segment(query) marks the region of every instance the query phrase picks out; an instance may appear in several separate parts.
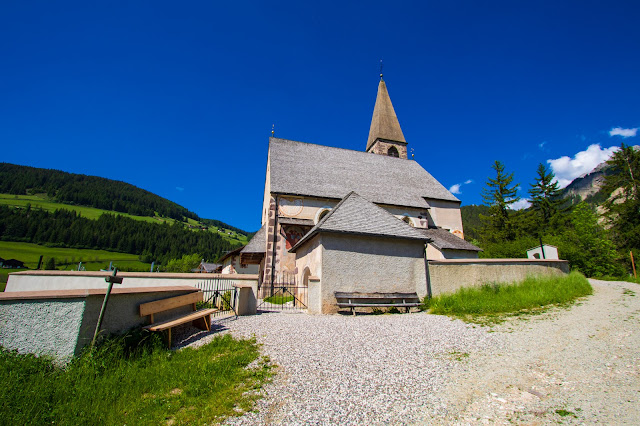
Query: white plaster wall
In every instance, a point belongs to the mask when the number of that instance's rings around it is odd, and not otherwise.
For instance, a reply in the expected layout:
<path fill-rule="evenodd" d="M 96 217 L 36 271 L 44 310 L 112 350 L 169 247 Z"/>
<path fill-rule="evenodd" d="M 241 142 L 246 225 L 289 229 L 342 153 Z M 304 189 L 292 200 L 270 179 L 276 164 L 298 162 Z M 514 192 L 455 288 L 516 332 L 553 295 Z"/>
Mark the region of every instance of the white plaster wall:
<path fill-rule="evenodd" d="M 431 205 L 430 213 L 436 226 L 448 229 L 452 231 L 457 230 L 464 232 L 463 227 L 460 210 L 460 203 L 456 202 L 441 200 L 427 199 L 427 202 Z"/>
<path fill-rule="evenodd" d="M 430 260 L 440 259 L 444 259 L 444 256 L 442 252 L 436 248 L 431 244 L 427 244 L 427 258 Z"/>
<path fill-rule="evenodd" d="M 310 275 L 320 280 L 310 280 L 308 284 L 308 299 L 307 304 L 308 312 L 314 314 L 321 313 L 322 257 L 322 235 L 317 235 L 305 243 L 297 250 L 296 267 L 298 272 L 297 277 L 298 282 L 302 284 L 305 269 L 309 267 Z"/>
<path fill-rule="evenodd" d="M 358 292 L 417 292 L 420 297 L 426 296 L 426 277 L 423 253 L 425 245 L 420 241 L 370 237 L 324 233 L 322 237 L 322 274 L 321 278 L 322 312 L 328 313 L 337 311 L 334 291 Z"/>
<path fill-rule="evenodd" d="M 85 308 L 85 301 L 82 297 L 72 299 L 26 300 L 0 300 L 0 346 L 10 350 L 16 350 L 20 353 L 32 353 L 38 355 L 49 355 L 58 358 L 63 362 L 71 358 L 76 352 L 77 342 Z"/>
<path fill-rule="evenodd" d="M 534 255 L 538 253 L 538 259 L 559 259 L 558 251 L 556 247 L 544 245 L 544 258 L 542 253 L 542 249 L 539 247 L 534 248 L 527 251 L 527 257 L 530 259 L 535 259 Z"/>
<path fill-rule="evenodd" d="M 28 291 L 63 290 L 80 289 L 100 289 L 109 287 L 104 277 L 111 275 L 107 272 L 67 271 L 27 271 L 10 275 L 5 292 Z M 200 282 L 213 279 L 224 279 L 233 284 L 250 284 L 255 281 L 257 287 L 257 275 L 248 274 L 244 275 L 238 274 L 200 274 L 142 273 L 122 272 L 117 275 L 123 277 L 123 283 L 114 285 L 115 288 L 153 287 L 162 286 L 194 286 Z"/>
<path fill-rule="evenodd" d="M 493 282 L 514 282 L 521 281 L 530 276 L 561 275 L 569 272 L 569 265 L 567 261 L 553 260 L 505 259 L 482 259 L 470 260 L 459 259 L 453 260 L 429 261 L 429 272 L 433 295 L 445 293 L 452 293 L 463 287 L 471 287 Z"/>

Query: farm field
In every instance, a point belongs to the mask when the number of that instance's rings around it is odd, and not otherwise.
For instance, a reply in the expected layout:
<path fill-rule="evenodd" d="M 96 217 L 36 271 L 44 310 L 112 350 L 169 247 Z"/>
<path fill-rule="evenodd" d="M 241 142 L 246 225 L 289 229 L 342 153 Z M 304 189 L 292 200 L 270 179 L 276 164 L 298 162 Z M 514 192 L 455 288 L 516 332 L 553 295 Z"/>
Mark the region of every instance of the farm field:
<path fill-rule="evenodd" d="M 56 261 L 57 269 L 62 270 L 72 270 L 77 268 L 79 261 L 88 270 L 99 270 L 108 266 L 110 262 L 120 269 L 130 271 L 150 271 L 151 264 L 140 262 L 137 255 L 99 250 L 64 248 L 55 248 L 29 243 L 0 241 L 0 257 L 7 259 L 14 258 L 23 261 L 28 269 L 36 269 L 40 254 L 44 256 L 43 264 L 49 258 L 53 257 Z M 0 275 L 0 280 L 5 283 L 9 272 L 17 272 L 16 268 L 12 270 L 2 269 Z"/>

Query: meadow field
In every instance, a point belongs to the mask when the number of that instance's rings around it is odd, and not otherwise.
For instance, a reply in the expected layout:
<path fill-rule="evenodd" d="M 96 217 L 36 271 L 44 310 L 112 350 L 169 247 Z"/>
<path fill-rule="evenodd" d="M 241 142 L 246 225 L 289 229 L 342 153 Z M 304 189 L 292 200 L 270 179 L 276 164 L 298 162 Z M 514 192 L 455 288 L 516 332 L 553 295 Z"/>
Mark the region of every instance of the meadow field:
<path fill-rule="evenodd" d="M 89 271 L 96 271 L 108 267 L 110 262 L 113 262 L 113 266 L 126 271 L 150 271 L 151 265 L 140 261 L 137 255 L 99 250 L 64 248 L 54 248 L 36 244 L 17 242 L 0 241 L 0 257 L 7 259 L 15 258 L 24 262 L 27 269 L 36 269 L 40 255 L 43 255 L 43 264 L 50 258 L 55 258 L 57 270 L 76 270 L 80 261 L 85 269 Z M 18 272 L 18 269 L 0 269 L 0 288 L 4 289 L 4 285 L 7 281 L 7 277 L 10 272 Z"/>

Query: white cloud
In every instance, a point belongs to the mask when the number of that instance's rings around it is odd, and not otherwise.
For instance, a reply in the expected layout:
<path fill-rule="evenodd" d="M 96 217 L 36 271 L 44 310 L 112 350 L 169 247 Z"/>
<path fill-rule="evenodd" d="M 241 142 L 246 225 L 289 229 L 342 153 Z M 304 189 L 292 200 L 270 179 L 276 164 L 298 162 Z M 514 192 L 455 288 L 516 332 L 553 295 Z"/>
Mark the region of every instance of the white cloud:
<path fill-rule="evenodd" d="M 612 154 L 619 148 L 613 147 L 603 149 L 599 144 L 592 144 L 584 151 L 577 152 L 573 158 L 565 156 L 555 159 L 551 159 L 547 160 L 559 184 L 560 188 L 566 187 L 571 181 L 580 176 L 590 172 L 601 163 L 609 159 Z"/>
<path fill-rule="evenodd" d="M 180 191 L 184 191 L 184 188 L 182 187 L 176 186 L 176 188 L 175 186 L 176 190 Z"/>
<path fill-rule="evenodd" d="M 548 141 L 544 141 L 539 144 L 538 145 L 539 148 L 542 149 L 543 149 L 547 142 Z"/>
<path fill-rule="evenodd" d="M 528 208 L 531 204 L 528 199 L 522 198 L 521 199 L 511 205 L 510 208 L 513 210 L 519 210 L 523 209 Z"/>
<path fill-rule="evenodd" d="M 638 128 L 629 128 L 627 129 L 619 127 L 615 127 L 617 128 L 612 128 L 609 132 L 610 137 L 616 136 L 620 136 L 624 138 L 633 137 L 637 135 Z"/>
<path fill-rule="evenodd" d="M 460 194 L 462 193 L 461 190 L 462 185 L 465 185 L 473 183 L 473 181 L 472 179 L 468 179 L 462 183 L 455 184 L 450 187 L 449 190 L 452 194 Z"/>

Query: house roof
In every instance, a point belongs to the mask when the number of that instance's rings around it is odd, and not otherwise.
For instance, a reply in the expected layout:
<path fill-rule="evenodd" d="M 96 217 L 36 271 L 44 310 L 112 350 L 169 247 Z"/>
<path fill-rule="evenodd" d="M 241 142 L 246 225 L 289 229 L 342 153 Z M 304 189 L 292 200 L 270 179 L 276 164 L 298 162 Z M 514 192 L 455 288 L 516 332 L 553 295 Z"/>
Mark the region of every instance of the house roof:
<path fill-rule="evenodd" d="M 256 233 L 249 242 L 241 251 L 241 253 L 265 253 L 266 247 L 266 238 L 265 225 L 263 225 Z"/>
<path fill-rule="evenodd" d="M 537 246 L 536 246 L 526 250 L 527 252 L 533 250 L 540 249 L 540 245 L 539 245 Z M 558 247 L 549 244 L 543 243 L 543 246 L 546 247 L 550 247 L 558 249 L 556 248 Z"/>
<path fill-rule="evenodd" d="M 222 266 L 221 264 L 217 263 L 201 262 L 198 268 L 194 269 L 198 271 L 201 267 L 205 272 L 211 273 L 215 271 L 218 267 Z"/>
<path fill-rule="evenodd" d="M 473 251 L 481 251 L 483 250 L 444 229 L 440 228 L 431 228 L 429 229 L 415 228 L 431 239 L 433 240 L 430 244 L 440 250 L 447 249 Z"/>
<path fill-rule="evenodd" d="M 270 170 L 270 187 L 272 193 L 306 196 L 334 199 L 341 199 L 353 190 L 370 201 L 377 204 L 422 208 L 427 209 L 429 205 L 425 198 L 460 202 L 457 198 L 452 194 L 415 161 L 357 151 L 274 138 L 270 138 L 269 152 Z"/>
<path fill-rule="evenodd" d="M 386 84 L 381 76 L 378 88 L 377 96 L 371 123 L 366 149 L 367 152 L 377 139 L 382 139 L 400 142 L 406 142 L 397 117 L 389 96 Z"/>
<path fill-rule="evenodd" d="M 304 242 L 321 232 L 352 234 L 429 241 L 428 237 L 422 233 L 375 204 L 369 201 L 352 191 L 348 194 L 299 241 L 290 251 L 295 252 Z"/>
<path fill-rule="evenodd" d="M 221 263 L 226 259 L 230 257 L 240 253 L 244 248 L 246 246 L 242 246 L 228 252 L 220 258 L 218 259 L 218 263 Z"/>

